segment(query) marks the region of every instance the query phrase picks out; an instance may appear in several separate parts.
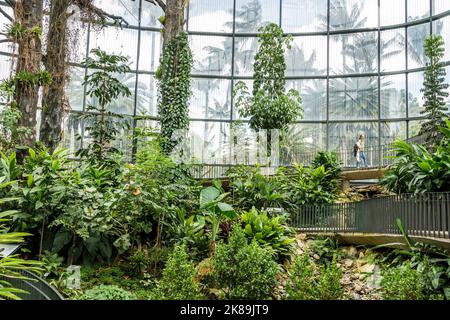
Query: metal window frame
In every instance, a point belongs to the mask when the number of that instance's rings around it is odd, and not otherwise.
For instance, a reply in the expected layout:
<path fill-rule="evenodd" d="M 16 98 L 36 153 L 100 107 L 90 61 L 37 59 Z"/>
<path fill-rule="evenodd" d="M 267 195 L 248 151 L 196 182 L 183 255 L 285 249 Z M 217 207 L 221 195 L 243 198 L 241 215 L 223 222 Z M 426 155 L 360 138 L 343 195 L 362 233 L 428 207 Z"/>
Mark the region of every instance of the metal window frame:
<path fill-rule="evenodd" d="M 327 59 L 326 63 L 327 67 L 326 74 L 302 76 L 287 76 L 285 80 L 304 80 L 319 79 L 326 80 L 326 118 L 322 120 L 302 120 L 293 122 L 297 124 L 326 124 L 326 131 L 325 148 L 329 149 L 329 141 L 330 125 L 337 123 L 378 123 L 378 146 L 382 145 L 381 124 L 385 122 L 406 122 L 406 137 L 410 139 L 410 122 L 423 119 L 423 117 L 410 117 L 409 94 L 409 74 L 423 71 L 425 67 L 409 69 L 408 56 L 408 45 L 405 46 L 405 70 L 381 72 L 381 32 L 387 30 L 404 29 L 406 42 L 408 41 L 408 27 L 430 23 L 430 34 L 434 32 L 433 23 L 450 15 L 450 9 L 434 15 L 434 0 L 429 0 L 429 16 L 413 21 L 408 21 L 408 14 L 409 0 L 404 0 L 404 22 L 400 24 L 381 26 L 381 0 L 378 0 L 378 27 L 368 28 L 334 30 L 330 29 L 330 16 L 331 0 L 327 0 L 327 31 L 311 32 L 288 33 L 295 37 L 308 36 L 325 36 L 327 43 Z M 330 120 L 330 80 L 336 78 L 355 78 L 357 77 L 377 77 L 378 87 L 378 117 L 371 119 Z M 355 74 L 330 74 L 330 40 L 332 36 L 348 34 L 359 34 L 363 32 L 377 32 L 378 38 L 378 55 L 377 60 L 378 64 L 376 72 Z M 383 118 L 381 114 L 381 78 L 387 75 L 405 75 L 406 109 L 405 117 L 395 118 Z M 186 23 L 185 28 L 190 35 L 232 37 L 231 68 L 231 75 L 192 74 L 192 78 L 205 79 L 230 79 L 232 88 L 237 80 L 251 80 L 253 76 L 241 76 L 235 74 L 235 47 L 236 38 L 245 37 L 257 37 L 258 33 L 248 32 L 242 33 L 236 32 L 236 20 L 237 0 L 231 0 L 233 9 L 232 20 L 232 32 L 227 33 L 191 30 L 189 26 L 191 1 L 186 10 Z M 145 74 L 154 76 L 155 70 L 140 70 L 141 52 L 142 31 L 160 32 L 162 28 L 142 26 L 143 0 L 139 0 L 138 25 L 129 25 L 122 28 L 137 30 L 136 69 L 131 71 L 136 77 L 134 89 L 134 102 L 132 115 L 123 114 L 127 117 L 133 116 L 133 123 L 132 158 L 134 159 L 137 149 L 136 139 L 134 132 L 138 122 L 136 118 L 137 114 L 139 76 Z M 235 117 L 234 100 L 230 91 L 230 119 L 218 119 L 190 118 L 194 122 L 221 122 L 232 123 L 236 121 Z M 71 114 L 86 113 L 87 96 L 86 95 L 87 89 L 85 85 L 82 106 L 82 111 L 72 109 Z M 88 30 L 85 57 L 89 55 L 91 43 L 91 23 L 87 23 Z M 278 25 L 283 26 L 283 0 L 272 0 L 279 1 L 279 10 Z M 88 69 L 77 62 L 69 65 L 83 68 L 86 76 Z M 83 148 L 84 128 L 84 123 L 81 123 L 81 145 Z M 158 120 L 158 116 L 142 116 L 141 119 Z M 6 52 L 0 52 L 4 56 L 14 56 L 13 54 Z M 7 5 L 5 1 L 0 1 L 0 5 Z M 450 66 L 450 61 L 446 61 L 445 66 Z M 113 27 L 112 23 L 107 23 L 108 27 Z M 249 122 L 244 120 L 238 120 L 242 122 Z"/>

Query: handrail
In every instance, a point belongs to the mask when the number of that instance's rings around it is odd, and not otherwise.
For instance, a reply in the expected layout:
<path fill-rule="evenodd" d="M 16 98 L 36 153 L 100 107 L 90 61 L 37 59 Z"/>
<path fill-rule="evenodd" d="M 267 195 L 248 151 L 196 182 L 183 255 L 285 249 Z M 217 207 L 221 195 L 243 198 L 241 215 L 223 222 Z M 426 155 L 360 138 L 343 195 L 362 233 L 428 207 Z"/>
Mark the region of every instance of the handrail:
<path fill-rule="evenodd" d="M 318 205 L 305 205 L 290 216 L 290 224 L 300 231 L 320 233 L 352 233 L 401 234 L 396 223 L 396 218 L 401 220 L 407 233 L 413 236 L 418 236 L 450 239 L 450 191 L 440 193 L 406 194 L 393 195 L 365 200 L 358 202 Z"/>

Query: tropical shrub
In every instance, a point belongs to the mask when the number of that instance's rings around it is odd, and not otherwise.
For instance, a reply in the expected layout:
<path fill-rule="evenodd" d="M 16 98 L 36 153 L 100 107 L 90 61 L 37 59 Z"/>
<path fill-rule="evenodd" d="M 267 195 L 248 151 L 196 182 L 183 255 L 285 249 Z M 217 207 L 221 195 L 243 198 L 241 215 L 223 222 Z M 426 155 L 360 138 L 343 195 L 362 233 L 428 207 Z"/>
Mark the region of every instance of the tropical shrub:
<path fill-rule="evenodd" d="M 321 185 L 322 185 L 323 190 L 327 191 L 333 194 L 337 193 L 339 187 L 339 183 L 341 179 L 342 169 L 342 164 L 337 158 L 336 153 L 332 152 L 326 152 L 320 151 L 316 156 L 312 162 L 312 168 L 316 169 L 322 166 L 324 167 L 326 177 L 323 181 Z"/>
<path fill-rule="evenodd" d="M 99 285 L 87 290 L 77 299 L 81 300 L 135 300 L 137 296 L 115 285 Z"/>
<path fill-rule="evenodd" d="M 11 286 L 11 285 L 7 280 L 8 278 L 20 278 L 27 280 L 28 278 L 20 273 L 25 270 L 38 273 L 42 273 L 42 263 L 37 261 L 21 259 L 18 255 L 13 255 L 6 257 L 1 257 L 1 251 L 0 254 L 0 277 L 6 277 L 6 280 L 1 280 L 0 281 L 0 299 L 5 298 L 19 300 L 18 294 L 26 294 L 26 291 Z M 24 243 L 27 236 L 31 236 L 32 234 L 16 232 L 9 232 L 7 223 L 9 223 L 11 218 L 19 212 L 12 210 L 0 212 L 0 244 L 13 244 Z M 7 202 L 14 200 L 10 198 L 2 198 L 0 201 L 0 206 Z M 11 184 L 11 182 L 3 183 L 0 180 L 0 190 Z"/>
<path fill-rule="evenodd" d="M 396 155 L 393 164 L 390 166 L 381 182 L 387 189 L 397 193 L 413 193 L 436 192 L 444 192 L 450 190 L 450 172 L 448 169 L 450 165 L 450 146 L 446 143 L 450 138 L 450 120 L 446 121 L 447 128 L 442 129 L 445 138 L 436 149 L 434 152 L 430 152 L 423 146 L 415 144 L 409 144 L 403 141 L 395 141 L 394 146 Z"/>
<path fill-rule="evenodd" d="M 284 195 L 277 190 L 277 186 L 271 178 L 260 173 L 260 168 L 258 167 L 253 168 L 243 167 L 239 167 L 228 172 L 228 177 L 230 178 L 233 191 L 233 204 L 234 206 L 243 210 L 249 210 L 254 207 L 260 210 L 271 207 L 282 207 L 285 200 Z"/>
<path fill-rule="evenodd" d="M 337 184 L 336 180 L 331 180 L 331 178 L 323 165 L 316 168 L 311 167 L 306 168 L 301 165 L 294 164 L 294 166 L 290 168 L 280 168 L 275 178 L 279 186 L 279 191 L 285 194 L 285 208 L 294 211 L 301 206 L 306 205 L 313 205 L 333 203 L 337 197 L 337 190 L 334 186 Z"/>
<path fill-rule="evenodd" d="M 98 166 L 107 167 L 117 166 L 117 162 L 114 158 L 110 159 L 110 155 L 119 154 L 122 152 L 113 146 L 114 139 L 120 133 L 121 129 L 127 129 L 128 121 L 116 121 L 121 115 L 115 115 L 108 110 L 109 104 L 116 99 L 122 96 L 127 97 L 131 96 L 131 92 L 127 86 L 119 81 L 115 76 L 129 72 L 128 58 L 119 55 L 109 54 L 102 50 L 98 49 L 92 49 L 91 53 L 93 57 L 88 57 L 81 63 L 94 71 L 86 76 L 82 85 L 87 85 L 88 89 L 86 94 L 92 99 L 94 103 L 89 104 L 86 110 L 90 113 L 82 114 L 81 119 L 87 124 L 86 129 L 93 141 L 85 147 L 77 151 L 77 155 L 89 162 Z"/>
<path fill-rule="evenodd" d="M 383 275 L 381 282 L 381 285 L 383 289 L 383 298 L 389 300 L 421 300 L 425 299 L 424 293 L 425 285 L 422 275 L 416 270 L 411 268 L 410 264 L 408 263 L 400 267 L 388 269 Z"/>
<path fill-rule="evenodd" d="M 261 212 L 254 208 L 250 209 L 252 210 L 242 213 L 241 217 L 243 224 L 243 229 L 246 236 L 250 242 L 254 240 L 260 245 L 274 252 L 274 253 L 278 259 L 283 259 L 288 257 L 292 253 L 294 240 L 293 236 L 295 231 L 286 224 L 287 217 L 284 215 L 280 215 L 272 217 L 268 216 L 267 212 Z"/>
<path fill-rule="evenodd" d="M 223 243 L 218 244 L 213 259 L 213 271 L 212 276 L 217 287 L 223 290 L 224 298 L 229 299 L 268 299 L 276 283 L 276 276 L 279 270 L 279 266 L 273 259 L 271 252 L 259 246 L 255 240 L 249 244 L 242 229 L 238 226 L 235 226 L 230 234 L 227 244 Z"/>
<path fill-rule="evenodd" d="M 187 252 L 186 251 L 186 246 L 182 245 L 176 247 L 170 256 L 163 271 L 163 275 L 156 288 L 153 295 L 153 299 L 180 300 L 194 300 L 202 298 L 199 285 L 195 280 L 196 270 L 192 262 L 189 261 Z"/>
<path fill-rule="evenodd" d="M 289 273 L 289 277 L 286 286 L 286 298 L 294 300 L 338 300 L 344 298 L 344 292 L 340 282 L 342 278 L 342 270 L 338 267 L 334 261 L 330 264 L 324 264 L 317 268 L 311 260 L 307 251 L 301 255 L 297 257 Z"/>

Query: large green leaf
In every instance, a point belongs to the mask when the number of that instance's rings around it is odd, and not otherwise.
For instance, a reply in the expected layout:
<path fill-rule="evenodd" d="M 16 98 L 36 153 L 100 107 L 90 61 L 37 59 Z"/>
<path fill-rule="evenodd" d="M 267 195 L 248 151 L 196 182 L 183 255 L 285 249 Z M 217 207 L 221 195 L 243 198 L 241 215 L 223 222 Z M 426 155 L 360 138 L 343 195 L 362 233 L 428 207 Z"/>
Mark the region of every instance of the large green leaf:
<path fill-rule="evenodd" d="M 210 186 L 210 187 L 203 189 L 200 194 L 200 208 L 204 208 L 209 205 L 214 201 L 217 199 L 220 194 L 220 192 L 217 188 Z"/>

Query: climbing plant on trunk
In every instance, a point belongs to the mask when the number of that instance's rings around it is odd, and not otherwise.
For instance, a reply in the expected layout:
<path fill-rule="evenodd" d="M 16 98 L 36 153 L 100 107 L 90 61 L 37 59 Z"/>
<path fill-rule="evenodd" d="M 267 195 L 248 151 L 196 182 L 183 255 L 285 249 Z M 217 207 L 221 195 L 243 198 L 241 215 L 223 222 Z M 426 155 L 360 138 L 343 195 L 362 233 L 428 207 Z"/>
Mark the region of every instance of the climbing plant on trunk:
<path fill-rule="evenodd" d="M 255 57 L 254 65 L 253 84 L 253 90 L 251 96 L 247 86 L 244 82 L 240 81 L 236 85 L 233 93 L 235 97 L 235 105 L 240 115 L 245 118 L 250 117 L 250 127 L 257 131 L 263 129 L 268 130 L 268 149 L 270 152 L 271 137 L 270 130 L 274 129 L 285 130 L 289 124 L 302 116 L 303 112 L 301 105 L 301 99 L 298 91 L 291 89 L 286 94 L 285 85 L 286 84 L 285 75 L 286 65 L 284 53 L 285 49 L 290 49 L 290 44 L 292 40 L 292 36 L 284 36 L 281 28 L 277 25 L 272 23 L 260 29 L 259 41 L 260 47 Z"/>
<path fill-rule="evenodd" d="M 189 46 L 187 33 L 183 32 L 177 36 L 170 40 L 164 49 L 163 55 L 160 66 L 157 72 L 157 77 L 159 80 L 159 87 L 160 91 L 158 109 L 161 127 L 161 144 L 163 151 L 169 155 L 178 142 L 173 139 L 173 134 L 178 130 L 187 130 L 189 126 L 189 117 L 188 104 L 191 94 L 191 90 L 190 86 L 191 82 L 191 70 L 193 62 L 192 52 Z"/>
<path fill-rule="evenodd" d="M 6 2 L 13 8 L 14 18 L 7 17 L 12 22 L 7 28 L 7 33 L 8 40 L 17 44 L 17 62 L 15 70 L 15 76 L 10 80 L 11 87 L 14 91 L 14 99 L 17 109 L 21 115 L 17 125 L 30 129 L 27 135 L 22 136 L 19 143 L 26 146 L 32 146 L 36 138 L 36 119 L 38 99 L 38 91 L 44 80 L 47 85 L 51 80 L 41 69 L 42 47 L 41 43 L 42 31 L 43 7 L 43 0 L 20 0 Z"/>
<path fill-rule="evenodd" d="M 446 99 L 449 95 L 447 91 L 449 85 L 445 81 L 446 74 L 445 67 L 443 60 L 445 50 L 444 47 L 444 42 L 441 36 L 437 35 L 431 35 L 425 39 L 424 48 L 425 54 L 428 59 L 425 69 L 424 82 L 424 87 L 420 90 L 423 92 L 424 108 L 420 113 L 426 116 L 426 120 L 422 124 L 420 134 L 425 134 L 427 138 L 427 144 L 430 149 L 434 150 L 439 143 L 442 136 L 439 129 L 445 125 L 445 119 L 448 118 L 448 108 Z"/>

